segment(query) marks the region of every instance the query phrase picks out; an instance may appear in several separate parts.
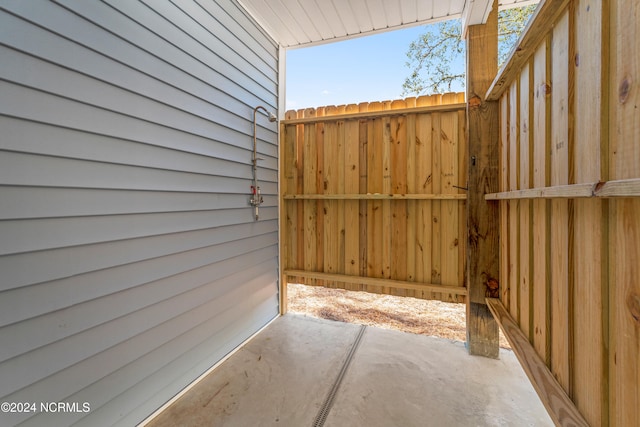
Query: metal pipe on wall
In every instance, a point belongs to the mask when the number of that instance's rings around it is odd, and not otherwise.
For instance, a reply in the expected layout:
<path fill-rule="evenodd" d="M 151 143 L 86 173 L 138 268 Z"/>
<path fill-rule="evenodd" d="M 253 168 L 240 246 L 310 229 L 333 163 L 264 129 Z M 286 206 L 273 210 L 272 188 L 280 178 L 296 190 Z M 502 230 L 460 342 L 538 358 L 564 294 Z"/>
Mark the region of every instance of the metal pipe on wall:
<path fill-rule="evenodd" d="M 256 222 L 259 218 L 259 207 L 263 202 L 263 200 L 258 183 L 257 172 L 257 161 L 262 159 L 257 158 L 257 113 L 260 108 L 268 117 L 270 122 L 275 122 L 277 118 L 274 113 L 270 112 L 263 106 L 259 105 L 253 109 L 253 144 L 252 167 L 253 182 L 251 189 L 252 196 L 249 202 L 254 208 L 254 214 Z"/>

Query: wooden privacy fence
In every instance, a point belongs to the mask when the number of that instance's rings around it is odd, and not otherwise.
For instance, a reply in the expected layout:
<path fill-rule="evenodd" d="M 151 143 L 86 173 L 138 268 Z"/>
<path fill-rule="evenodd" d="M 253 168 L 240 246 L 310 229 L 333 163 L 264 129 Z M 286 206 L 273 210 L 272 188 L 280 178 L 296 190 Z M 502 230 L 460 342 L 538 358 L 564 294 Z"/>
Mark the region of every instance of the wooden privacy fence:
<path fill-rule="evenodd" d="M 489 301 L 507 336 L 556 423 L 562 425 L 624 426 L 639 425 L 640 415 L 640 117 L 640 71 L 637 56 L 640 34 L 636 19 L 640 11 L 637 1 L 591 2 L 593 1 L 543 1 L 518 49 L 486 97 L 500 104 L 500 192 L 485 196 L 489 203 L 500 203 L 500 301 Z M 570 408 L 573 402 L 584 418 Z"/>
<path fill-rule="evenodd" d="M 283 291 L 288 282 L 449 301 L 463 302 L 466 294 L 464 271 L 466 157 L 464 93 L 392 101 L 288 111 L 281 125 L 281 246 Z"/>

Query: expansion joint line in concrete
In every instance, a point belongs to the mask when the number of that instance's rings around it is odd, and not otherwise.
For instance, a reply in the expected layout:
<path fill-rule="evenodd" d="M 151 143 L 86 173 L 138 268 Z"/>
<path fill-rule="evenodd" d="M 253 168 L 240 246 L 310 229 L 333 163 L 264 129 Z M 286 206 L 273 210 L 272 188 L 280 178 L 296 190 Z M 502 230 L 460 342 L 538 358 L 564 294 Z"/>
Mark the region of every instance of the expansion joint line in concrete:
<path fill-rule="evenodd" d="M 323 426 L 330 411 L 339 388 L 361 341 L 366 329 L 366 325 L 362 325 L 346 358 L 343 363 L 342 367 L 331 389 L 325 399 L 313 423 L 313 427 L 321 427 Z"/>

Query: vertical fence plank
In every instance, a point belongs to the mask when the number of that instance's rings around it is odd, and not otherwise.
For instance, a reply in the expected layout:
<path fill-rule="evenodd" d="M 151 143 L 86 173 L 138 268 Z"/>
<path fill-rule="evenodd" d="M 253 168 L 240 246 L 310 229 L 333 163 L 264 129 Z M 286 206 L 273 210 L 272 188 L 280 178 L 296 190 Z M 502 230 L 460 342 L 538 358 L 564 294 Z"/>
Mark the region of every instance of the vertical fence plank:
<path fill-rule="evenodd" d="M 296 150 L 296 125 L 286 125 L 284 128 L 284 142 L 282 163 L 284 179 L 282 183 L 282 194 L 295 194 L 297 183 Z M 297 257 L 298 249 L 297 244 L 298 228 L 297 203 L 288 203 L 284 207 L 285 216 L 285 227 L 283 231 L 285 237 L 283 242 L 285 257 L 283 261 L 286 269 L 298 269 L 302 267 L 298 263 Z"/>
<path fill-rule="evenodd" d="M 391 278 L 391 255 L 392 233 L 391 200 L 382 200 L 382 243 L 379 249 L 382 253 L 382 278 Z M 382 194 L 391 194 L 391 117 L 382 117 Z M 388 288 L 383 287 L 381 292 L 386 293 L 390 292 Z M 389 101 L 385 109 L 390 109 L 391 104 Z"/>
<path fill-rule="evenodd" d="M 384 242 L 382 229 L 383 225 L 382 210 L 382 201 L 378 200 L 371 200 L 367 202 L 368 206 L 367 215 L 367 250 L 368 276 L 380 278 L 384 276 L 385 272 L 383 262 L 383 255 L 382 246 Z M 368 121 L 368 136 L 367 193 L 381 193 L 383 189 L 383 151 L 382 130 L 383 124 L 382 119 L 377 118 Z M 381 287 L 367 287 L 373 292 L 382 293 Z M 374 105 L 373 108 L 380 109 L 382 105 Z"/>
<path fill-rule="evenodd" d="M 513 317 L 513 309 L 511 306 L 511 299 L 510 286 L 512 286 L 512 282 L 510 282 L 510 252 L 511 230 L 509 227 L 509 212 L 510 202 L 506 200 L 500 202 L 500 276 L 499 280 L 500 292 L 499 296 L 504 306 L 508 307 Z M 510 189 L 509 183 L 510 159 L 509 149 L 510 107 L 510 97 L 508 91 L 500 99 L 500 178 L 500 191 L 504 192 Z"/>
<path fill-rule="evenodd" d="M 324 241 L 324 272 L 331 273 L 339 273 L 338 260 L 340 249 L 340 244 L 338 210 L 338 201 L 334 200 L 324 200 L 322 204 L 324 219 L 323 223 Z M 323 158 L 324 166 L 324 177 L 322 190 L 324 194 L 339 194 L 339 162 L 340 152 L 338 137 L 338 123 L 334 121 L 328 121 L 324 123 L 324 139 L 323 144 L 324 154 Z M 326 115 L 334 115 L 334 108 L 327 108 Z M 336 286 L 332 282 L 331 287 Z"/>
<path fill-rule="evenodd" d="M 640 274 L 640 214 L 640 200 L 636 198 L 611 201 L 610 220 L 610 239 L 609 250 L 612 268 L 610 275 L 610 304 L 613 309 L 609 312 L 611 325 L 609 332 L 612 338 L 610 348 L 610 409 L 611 425 L 620 426 L 634 425 L 640 418 L 640 342 Z M 630 176 L 626 173 L 634 173 L 636 178 L 640 178 L 640 161 L 634 169 L 627 169 L 627 160 L 620 159 L 618 166 L 622 166 L 614 172 L 618 176 Z M 617 118 L 617 123 L 627 126 L 634 121 L 628 114 L 629 110 L 622 109 L 622 115 Z M 628 133 L 620 143 L 630 144 L 633 139 Z M 636 100 L 640 99 L 636 90 Z M 617 76 L 619 81 L 625 77 Z M 638 142 L 636 133 L 636 150 Z M 631 146 L 625 147 L 632 150 Z"/>
<path fill-rule="evenodd" d="M 391 194 L 407 194 L 407 171 L 408 167 L 407 148 L 407 135 L 406 118 L 402 116 L 393 116 L 391 120 L 390 158 L 391 178 Z M 407 243 L 407 201 L 403 200 L 391 201 L 391 266 L 390 277 L 407 280 L 408 261 L 407 257 L 398 257 L 398 254 L 406 253 Z M 394 101 L 391 109 L 406 108 L 406 102 Z M 399 289 L 394 291 L 395 295 L 406 296 L 406 291 Z"/>
<path fill-rule="evenodd" d="M 539 356 L 550 366 L 550 355 L 549 292 L 550 288 L 549 273 L 549 264 L 550 260 L 548 247 L 549 237 L 549 202 L 545 200 L 533 200 L 533 207 L 533 335 L 533 344 Z M 550 98 L 551 92 L 550 79 L 550 40 L 548 36 L 535 53 L 533 69 L 534 76 L 532 92 L 534 97 L 533 104 L 534 108 L 533 117 L 533 188 L 540 188 L 550 185 L 549 176 L 550 161 L 549 157 L 550 145 Z"/>
<path fill-rule="evenodd" d="M 296 194 L 302 194 L 304 191 L 304 132 L 305 124 L 300 124 L 296 126 L 296 164 L 295 164 L 297 180 L 296 185 Z M 305 269 L 305 259 L 304 255 L 305 251 L 305 242 L 304 238 L 305 232 L 305 202 L 301 200 L 296 202 L 297 222 L 299 232 L 297 236 L 296 247 L 298 248 L 297 259 L 297 265 Z M 297 111 L 296 115 L 298 119 L 304 117 L 303 111 Z M 301 282 L 305 282 L 303 280 L 299 280 Z"/>
<path fill-rule="evenodd" d="M 416 202 L 417 206 L 416 219 L 417 223 L 416 228 L 416 280 L 420 282 L 431 282 L 432 256 L 432 202 L 427 200 L 421 200 Z M 432 174 L 432 169 L 431 167 L 433 155 L 431 134 L 432 122 L 432 116 L 428 114 L 418 114 L 416 118 L 416 146 L 415 154 L 417 159 L 421 159 L 416 168 L 416 193 L 421 194 L 426 194 L 433 193 Z M 419 296 L 423 297 L 426 295 L 422 294 Z"/>
<path fill-rule="evenodd" d="M 307 159 L 310 161 L 315 161 L 316 165 L 315 194 L 321 194 L 325 193 L 325 164 L 324 160 L 325 152 L 324 148 L 325 122 L 318 122 L 313 125 L 315 132 L 315 147 L 316 158 Z M 316 259 L 316 265 L 319 272 L 324 269 L 325 242 L 324 224 L 325 212 L 325 205 L 323 200 L 317 200 L 315 214 L 317 238 L 317 247 L 315 251 Z M 326 107 L 319 107 L 315 109 L 315 117 L 322 117 L 326 115 L 326 109 L 331 110 L 332 106 Z M 315 284 L 319 286 L 332 286 L 333 283 L 315 279 Z"/>
<path fill-rule="evenodd" d="M 458 273 L 460 252 L 458 247 L 463 246 L 460 238 L 459 203 L 453 200 L 443 200 L 441 204 L 442 231 L 441 236 L 441 254 L 442 258 L 441 271 L 442 284 L 455 286 L 459 281 Z M 441 133 L 440 137 L 441 155 L 441 193 L 446 194 L 455 194 L 459 191 L 453 186 L 459 186 L 459 147 L 461 142 L 459 137 L 458 112 L 446 112 L 441 115 Z M 453 103 L 458 101 L 458 94 L 450 93 L 443 96 L 443 103 Z M 443 300 L 456 301 L 452 295 L 439 295 L 438 299 Z"/>
<path fill-rule="evenodd" d="M 640 420 L 640 282 L 640 200 L 636 198 L 611 201 L 610 224 L 610 304 L 610 335 L 612 339 L 610 347 L 610 370 L 612 405 L 610 409 L 611 425 L 620 426 L 632 425 Z M 640 118 L 638 112 L 640 101 L 640 66 L 637 53 L 640 48 L 640 27 L 637 20 L 640 15 L 640 4 L 633 0 L 612 0 L 611 21 L 612 47 L 610 89 L 611 119 L 609 157 L 610 179 L 623 179 L 640 178 Z"/>
<path fill-rule="evenodd" d="M 466 111 L 458 111 L 458 128 L 457 133 L 458 143 L 458 159 L 457 194 L 463 194 L 466 196 L 468 192 L 467 188 L 468 184 L 468 153 L 466 139 Z M 458 279 L 456 283 L 463 284 L 466 288 L 466 271 L 465 267 L 466 257 L 466 246 L 464 242 L 467 229 L 466 212 L 467 208 L 466 204 L 466 200 L 460 200 L 458 204 L 459 233 L 458 238 Z M 459 296 L 455 296 L 455 301 L 462 303 L 466 302 L 465 298 Z M 464 103 L 465 99 L 464 94 L 460 94 L 459 101 Z"/>
<path fill-rule="evenodd" d="M 519 269 L 519 294 L 520 316 L 520 328 L 532 343 L 532 312 L 531 308 L 532 300 L 531 269 L 532 252 L 531 219 L 531 201 L 521 199 L 519 208 L 520 244 Z M 530 188 L 532 170 L 531 165 L 531 120 L 530 115 L 531 111 L 530 70 L 530 63 L 521 70 L 519 84 L 519 117 L 520 121 L 519 150 L 519 189 L 526 189 Z"/>
<path fill-rule="evenodd" d="M 551 281 L 554 285 L 551 289 L 551 316 L 554 321 L 552 325 L 551 358 L 552 372 L 567 393 L 571 396 L 569 365 L 570 339 L 569 309 L 570 311 L 568 258 L 569 246 L 569 209 L 567 200 L 552 200 L 551 205 L 551 254 Z M 559 20 L 554 29 L 552 41 L 552 76 L 553 88 L 551 104 L 552 118 L 550 185 L 564 185 L 569 183 L 568 170 L 569 165 L 568 156 L 569 136 L 568 132 L 569 84 L 568 77 L 569 47 L 569 17 L 567 11 Z"/>
<path fill-rule="evenodd" d="M 359 148 L 360 170 L 360 193 L 364 194 L 368 192 L 368 143 L 369 137 L 368 132 L 369 126 L 366 120 L 359 121 Z M 368 203 L 365 199 L 359 202 L 360 222 L 360 235 L 359 242 L 360 246 L 359 250 L 360 254 L 360 276 L 367 276 L 368 272 L 368 244 L 367 240 L 368 218 Z M 368 103 L 361 103 L 359 106 L 359 112 L 364 112 L 368 111 Z"/>
<path fill-rule="evenodd" d="M 304 266 L 306 271 L 318 271 L 318 267 L 317 250 L 318 246 L 317 213 L 317 202 L 313 200 L 304 200 L 304 219 L 305 223 L 304 234 Z M 304 160 L 303 183 L 303 190 L 304 194 L 313 194 L 317 192 L 317 162 L 316 125 L 307 123 L 304 127 L 304 139 L 303 156 Z M 305 111 L 305 117 L 315 117 L 315 109 L 309 109 Z M 316 284 L 313 278 L 309 284 Z"/>
<path fill-rule="evenodd" d="M 520 308 L 519 301 L 519 256 L 520 250 L 519 237 L 520 233 L 518 220 L 519 214 L 519 201 L 515 200 L 509 200 L 509 243 L 510 251 L 509 260 L 510 312 L 511 316 L 519 322 L 520 318 L 519 312 Z M 509 103 L 510 107 L 509 118 L 509 190 L 515 190 L 519 189 L 519 146 L 518 142 L 519 136 L 519 111 L 518 82 L 514 81 L 509 90 Z"/>
<path fill-rule="evenodd" d="M 338 274 L 345 274 L 344 266 L 345 252 L 346 248 L 345 241 L 345 200 L 336 200 L 337 209 L 337 227 L 338 251 L 334 260 Z M 338 157 L 337 172 L 337 194 L 345 194 L 345 163 L 346 159 L 345 126 L 345 122 L 341 120 L 337 122 L 337 153 Z M 339 110 L 340 114 L 344 114 L 346 106 L 342 106 Z"/>
<path fill-rule="evenodd" d="M 345 134 L 344 141 L 345 147 L 344 174 L 344 192 L 348 194 L 356 194 L 360 192 L 360 164 L 359 141 L 359 123 L 355 120 L 347 120 L 344 125 L 344 130 Z M 344 202 L 345 210 L 345 247 L 344 268 L 345 274 L 356 276 L 360 274 L 359 237 L 359 202 L 356 200 L 347 200 Z M 346 113 L 350 113 L 357 112 L 357 105 L 347 106 Z M 352 284 L 350 288 L 355 289 Z"/>
<path fill-rule="evenodd" d="M 574 237 L 574 257 L 573 261 L 575 281 L 573 296 L 574 310 L 574 342 L 573 371 L 574 402 L 591 425 L 606 425 L 608 421 L 608 407 L 605 401 L 605 387 L 608 377 L 604 368 L 605 356 L 604 326 L 606 306 L 603 297 L 603 260 L 606 256 L 603 252 L 603 229 L 602 200 L 575 200 Z M 580 112 L 575 115 L 575 143 L 573 153 L 575 168 L 575 179 L 577 183 L 600 181 L 602 177 L 600 160 L 602 99 L 602 68 L 601 64 L 603 32 L 603 3 L 581 0 L 575 6 L 576 59 L 572 65 L 575 71 L 575 110 Z"/>
<path fill-rule="evenodd" d="M 431 224 L 432 228 L 431 237 L 432 242 L 431 253 L 431 283 L 438 284 L 442 284 L 442 260 L 443 256 L 442 251 L 442 201 L 438 200 L 431 201 L 432 219 Z M 441 119 L 442 113 L 434 113 L 432 116 L 431 138 L 432 144 L 432 163 L 431 165 L 432 191 L 437 194 L 442 193 L 442 140 Z M 438 298 L 436 294 L 432 293 L 431 298 Z"/>
<path fill-rule="evenodd" d="M 459 202 L 452 200 L 443 200 L 441 204 L 441 243 L 440 250 L 442 258 L 441 269 L 441 276 L 442 284 L 455 286 L 458 281 L 459 252 L 458 248 L 461 243 L 459 239 L 460 232 L 459 227 Z M 443 194 L 456 194 L 457 190 L 452 186 L 457 185 L 458 169 L 458 115 L 454 112 L 441 114 L 441 134 L 440 138 L 442 167 L 441 168 L 441 190 Z M 450 297 L 442 295 L 438 299 L 450 299 Z"/>
<path fill-rule="evenodd" d="M 415 200 L 407 200 L 406 228 L 407 238 L 406 240 L 407 246 L 405 250 L 407 257 L 407 281 L 417 281 L 417 231 L 418 209 L 419 203 Z M 406 178 L 407 192 L 413 194 L 417 194 L 416 146 L 417 142 L 416 129 L 416 114 L 411 114 L 406 117 L 406 173 Z M 411 297 L 415 296 L 415 290 L 407 290 L 406 295 Z M 412 103 L 415 107 L 415 98 Z"/>

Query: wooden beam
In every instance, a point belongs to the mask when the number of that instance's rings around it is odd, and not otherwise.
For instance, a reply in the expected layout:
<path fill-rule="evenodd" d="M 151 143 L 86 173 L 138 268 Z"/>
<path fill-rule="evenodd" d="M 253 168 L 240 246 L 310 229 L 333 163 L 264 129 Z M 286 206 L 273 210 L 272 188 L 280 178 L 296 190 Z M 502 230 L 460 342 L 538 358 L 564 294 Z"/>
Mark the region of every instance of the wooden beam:
<path fill-rule="evenodd" d="M 462 286 L 448 286 L 428 283 L 412 282 L 380 278 L 358 276 L 298 270 L 287 270 L 283 273 L 290 277 L 296 277 L 356 284 L 361 284 L 371 286 L 377 286 L 401 289 L 414 290 L 443 293 L 458 295 L 467 295 L 467 289 Z"/>
<path fill-rule="evenodd" d="M 590 183 L 585 184 L 563 185 L 556 186 L 518 190 L 504 192 L 485 194 L 485 200 L 504 200 L 527 199 L 541 199 L 564 198 L 585 198 L 592 197 L 594 184 Z"/>
<path fill-rule="evenodd" d="M 623 198 L 640 197 L 640 178 L 633 178 L 635 179 L 614 180 L 601 183 L 597 183 L 594 189 L 594 196 L 604 198 Z"/>
<path fill-rule="evenodd" d="M 486 302 L 508 341 L 512 349 L 553 421 L 557 426 L 588 426 L 587 422 L 564 391 L 544 362 L 538 355 L 533 347 L 499 299 L 487 298 Z"/>
<path fill-rule="evenodd" d="M 604 182 L 597 182 L 545 187 L 503 192 L 486 194 L 484 200 L 503 200 L 526 199 L 554 199 L 597 198 L 629 198 L 640 197 L 640 179 L 626 179 L 624 180 L 616 180 Z"/>
<path fill-rule="evenodd" d="M 468 165 L 468 178 L 467 223 L 468 233 L 466 246 L 467 250 L 467 285 L 469 292 L 467 300 L 467 346 L 470 354 L 495 358 L 499 356 L 498 335 L 498 327 L 485 303 L 486 294 L 499 280 L 499 213 L 498 204 L 485 202 L 484 194 L 498 191 L 499 127 L 499 111 L 497 102 L 485 102 L 484 96 L 497 72 L 497 0 L 495 0 L 486 24 L 470 26 L 467 37 L 467 112 L 469 160 Z"/>

